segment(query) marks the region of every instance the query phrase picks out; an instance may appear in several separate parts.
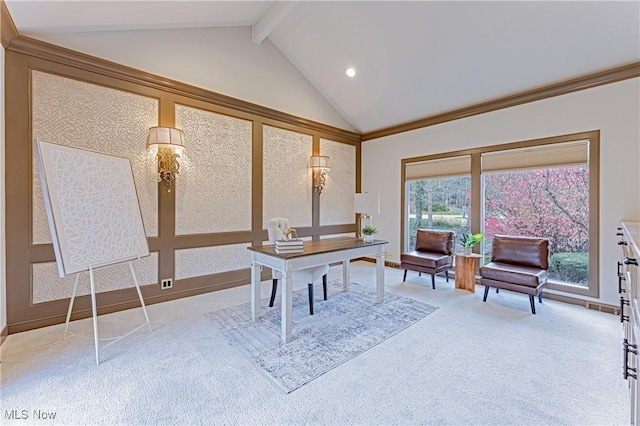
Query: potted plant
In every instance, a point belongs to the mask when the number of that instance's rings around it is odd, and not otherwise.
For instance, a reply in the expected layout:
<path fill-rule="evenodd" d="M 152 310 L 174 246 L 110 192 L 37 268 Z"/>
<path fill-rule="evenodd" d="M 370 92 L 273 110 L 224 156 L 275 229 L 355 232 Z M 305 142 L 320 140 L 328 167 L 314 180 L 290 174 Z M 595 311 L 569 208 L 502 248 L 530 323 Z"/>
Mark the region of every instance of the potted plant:
<path fill-rule="evenodd" d="M 364 239 L 365 242 L 372 242 L 373 240 L 373 235 L 377 233 L 377 228 L 374 227 L 370 225 L 366 225 L 361 230 L 363 235 L 365 236 Z"/>
<path fill-rule="evenodd" d="M 461 241 L 463 248 L 463 254 L 467 255 L 471 254 L 472 248 L 480 242 L 484 237 L 484 233 L 477 233 L 475 234 L 462 234 Z"/>

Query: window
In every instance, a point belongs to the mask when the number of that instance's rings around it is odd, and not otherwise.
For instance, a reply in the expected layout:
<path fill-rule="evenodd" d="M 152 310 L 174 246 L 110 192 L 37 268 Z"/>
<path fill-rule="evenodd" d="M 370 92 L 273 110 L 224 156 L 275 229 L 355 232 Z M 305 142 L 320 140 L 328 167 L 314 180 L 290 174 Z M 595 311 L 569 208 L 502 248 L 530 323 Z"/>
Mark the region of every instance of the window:
<path fill-rule="evenodd" d="M 462 177 L 438 178 L 414 181 L 408 183 L 409 204 L 408 251 L 414 250 L 417 230 L 422 228 L 446 230 L 453 230 L 456 234 L 456 251 L 462 252 L 460 241 L 462 234 L 470 232 L 469 204 L 470 198 L 470 176 Z"/>
<path fill-rule="evenodd" d="M 430 229 L 453 230 L 456 234 L 456 250 L 462 252 L 462 247 L 459 242 L 462 234 L 470 232 L 470 196 L 471 184 L 469 156 L 463 156 L 443 159 L 438 159 L 413 163 L 406 168 L 406 177 L 407 181 L 405 190 L 407 194 L 407 232 L 405 240 L 409 251 L 414 250 L 417 229 L 425 228 Z"/>
<path fill-rule="evenodd" d="M 413 249 L 417 227 L 454 230 L 458 241 L 462 233 L 485 232 L 485 239 L 481 248 L 485 263 L 490 260 L 492 237 L 499 234 L 547 237 L 550 241 L 550 263 L 548 288 L 565 292 L 598 297 L 598 206 L 599 132 L 595 131 L 482 148 L 403 160 L 403 239 L 406 249 Z M 456 163 L 461 167 L 444 167 Z"/>
<path fill-rule="evenodd" d="M 583 166 L 547 169 L 529 170 L 484 174 L 484 213 L 485 255 L 490 255 L 492 237 L 498 234 L 535 236 L 549 238 L 550 260 L 549 279 L 568 284 L 588 287 L 589 276 L 589 214 L 588 191 L 588 168 Z"/>
<path fill-rule="evenodd" d="M 589 287 L 589 187 L 588 140 L 577 141 L 482 153 L 483 203 L 483 223 L 485 255 L 490 256 L 492 237 L 497 234 L 532 236 L 549 238 L 550 259 L 549 278 L 563 284 Z"/>

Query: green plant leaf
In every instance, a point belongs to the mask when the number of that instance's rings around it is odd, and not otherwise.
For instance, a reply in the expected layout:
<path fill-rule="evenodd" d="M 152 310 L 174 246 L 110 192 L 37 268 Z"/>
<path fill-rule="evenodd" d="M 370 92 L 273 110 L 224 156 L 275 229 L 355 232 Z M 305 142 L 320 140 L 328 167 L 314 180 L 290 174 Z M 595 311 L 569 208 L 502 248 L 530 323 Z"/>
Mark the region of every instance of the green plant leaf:
<path fill-rule="evenodd" d="M 477 233 L 475 234 L 462 234 L 461 241 L 461 242 L 464 247 L 468 247 L 471 248 L 478 244 L 484 238 L 484 234 L 482 233 Z"/>
<path fill-rule="evenodd" d="M 362 233 L 366 235 L 373 235 L 377 233 L 377 228 L 374 227 L 370 225 L 367 225 L 362 228 Z"/>

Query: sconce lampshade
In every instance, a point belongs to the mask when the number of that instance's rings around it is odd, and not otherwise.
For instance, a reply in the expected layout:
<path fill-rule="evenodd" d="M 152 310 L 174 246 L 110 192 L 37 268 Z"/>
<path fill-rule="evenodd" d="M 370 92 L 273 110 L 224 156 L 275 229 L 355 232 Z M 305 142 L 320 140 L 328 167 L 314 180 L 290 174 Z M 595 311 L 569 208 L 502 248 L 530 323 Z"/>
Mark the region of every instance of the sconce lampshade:
<path fill-rule="evenodd" d="M 328 170 L 330 169 L 329 162 L 329 157 L 327 156 L 311 156 L 309 162 L 309 167 L 313 169 L 321 169 Z"/>
<path fill-rule="evenodd" d="M 180 164 L 178 160 L 183 152 L 185 139 L 183 131 L 175 128 L 158 126 L 149 128 L 147 140 L 147 148 L 152 147 L 151 151 L 157 151 L 156 155 L 158 163 L 159 180 L 163 180 L 170 187 L 179 173 Z"/>
<path fill-rule="evenodd" d="M 182 130 L 174 128 L 157 126 L 158 127 L 150 127 L 147 140 L 147 146 L 156 145 L 172 145 L 177 146 L 184 147 L 184 134 Z"/>
<path fill-rule="evenodd" d="M 329 167 L 329 156 L 311 156 L 309 160 L 309 168 L 313 171 L 314 177 L 314 181 L 313 185 L 315 191 L 319 194 L 322 192 L 326 183 L 327 176 L 327 172 L 330 168 Z"/>
<path fill-rule="evenodd" d="M 370 214 L 375 213 L 380 213 L 380 200 L 379 193 L 356 193 L 354 196 L 354 205 L 356 213 Z"/>

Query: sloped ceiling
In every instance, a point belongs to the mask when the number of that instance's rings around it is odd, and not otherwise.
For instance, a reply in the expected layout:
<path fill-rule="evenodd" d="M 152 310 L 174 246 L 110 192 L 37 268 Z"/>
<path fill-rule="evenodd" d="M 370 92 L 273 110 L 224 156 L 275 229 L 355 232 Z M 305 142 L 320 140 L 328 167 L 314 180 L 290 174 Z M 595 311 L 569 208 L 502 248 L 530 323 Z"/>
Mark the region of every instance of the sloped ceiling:
<path fill-rule="evenodd" d="M 7 0 L 6 4 L 20 33 L 47 41 L 47 34 L 74 34 L 81 38 L 83 32 L 240 26 L 253 26 L 254 40 L 259 44 L 265 37 L 279 50 L 355 130 L 365 133 L 610 68 L 640 61 L 640 3 L 636 1 L 569 1 L 501 2 L 371 1 L 281 2 L 259 1 L 49 1 Z M 357 73 L 354 78 L 346 77 L 345 69 L 354 67 Z"/>

